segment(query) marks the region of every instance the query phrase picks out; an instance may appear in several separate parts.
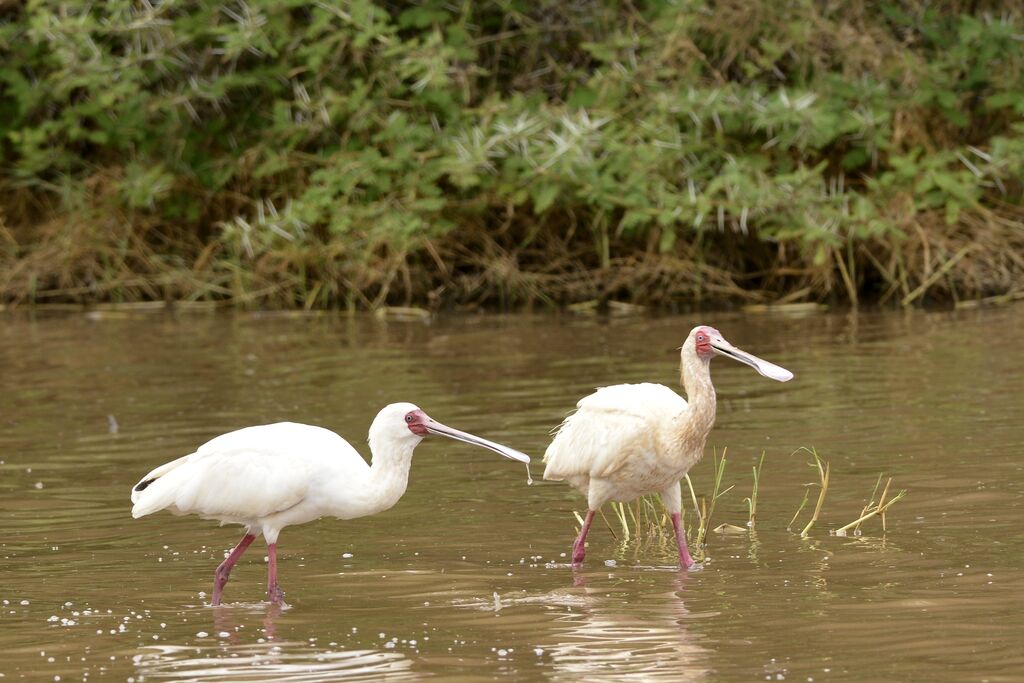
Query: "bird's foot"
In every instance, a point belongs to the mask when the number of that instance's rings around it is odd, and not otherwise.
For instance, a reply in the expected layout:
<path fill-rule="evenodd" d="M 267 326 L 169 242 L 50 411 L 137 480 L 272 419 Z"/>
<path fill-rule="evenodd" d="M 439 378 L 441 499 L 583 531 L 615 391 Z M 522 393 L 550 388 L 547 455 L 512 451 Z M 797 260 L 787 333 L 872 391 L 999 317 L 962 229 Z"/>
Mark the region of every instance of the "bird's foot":
<path fill-rule="evenodd" d="M 223 567 L 219 567 L 215 574 L 215 579 L 212 593 L 211 606 L 219 606 L 221 603 L 222 594 L 230 575 L 230 569 L 224 569 Z"/>
<path fill-rule="evenodd" d="M 279 585 L 276 584 L 268 588 L 268 599 L 272 604 L 279 605 L 283 605 L 285 593 Z"/>
<path fill-rule="evenodd" d="M 582 543 L 573 547 L 572 558 L 572 565 L 574 569 L 578 569 L 583 564 L 585 557 L 585 547 Z"/>

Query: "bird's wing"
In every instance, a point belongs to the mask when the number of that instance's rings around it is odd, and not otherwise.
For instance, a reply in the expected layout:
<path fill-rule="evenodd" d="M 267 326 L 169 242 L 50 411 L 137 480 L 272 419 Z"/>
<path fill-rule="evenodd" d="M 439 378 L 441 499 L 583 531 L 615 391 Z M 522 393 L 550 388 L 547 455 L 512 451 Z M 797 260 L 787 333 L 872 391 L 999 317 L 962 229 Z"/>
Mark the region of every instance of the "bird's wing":
<path fill-rule="evenodd" d="M 623 384 L 599 388 L 593 393 L 581 399 L 577 404 L 578 410 L 583 408 L 615 412 L 649 418 L 665 414 L 675 415 L 687 408 L 687 403 L 679 394 L 664 385 L 649 383 Z"/>
<path fill-rule="evenodd" d="M 196 513 L 213 518 L 238 519 L 256 519 L 285 510 L 301 502 L 311 487 L 328 468 L 340 466 L 367 466 L 359 455 L 341 436 L 322 428 L 291 423 L 278 423 L 243 429 L 220 436 L 204 444 L 194 453 L 157 468 L 140 482 L 133 491 L 133 517 L 140 517 L 166 508 L 178 514 Z"/>
<path fill-rule="evenodd" d="M 666 421 L 687 408 L 686 400 L 664 385 L 645 384 L 624 384 L 601 388 L 578 402 L 576 411 L 567 417 L 559 427 L 554 439 L 545 452 L 544 461 L 546 465 L 544 478 L 558 480 L 580 475 L 598 478 L 607 477 L 621 466 L 625 458 L 653 451 L 656 446 L 658 432 Z"/>

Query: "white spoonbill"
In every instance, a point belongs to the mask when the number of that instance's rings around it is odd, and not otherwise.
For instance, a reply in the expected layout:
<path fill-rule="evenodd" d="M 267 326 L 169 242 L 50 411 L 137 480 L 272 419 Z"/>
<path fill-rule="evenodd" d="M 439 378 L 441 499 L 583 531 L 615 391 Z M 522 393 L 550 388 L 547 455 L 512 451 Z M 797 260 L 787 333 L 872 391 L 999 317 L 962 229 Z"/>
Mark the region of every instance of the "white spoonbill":
<path fill-rule="evenodd" d="M 328 516 L 347 520 L 377 513 L 393 506 L 405 492 L 413 451 L 424 437 L 432 433 L 489 449 L 507 458 L 529 464 L 527 454 L 438 423 L 412 403 L 395 403 L 382 408 L 369 428 L 370 466 L 340 435 L 320 427 L 286 422 L 250 427 L 223 434 L 200 446 L 195 452 L 162 465 L 143 477 L 131 490 L 134 519 L 165 509 L 177 515 L 196 513 L 203 518 L 246 526 L 245 535 L 216 571 L 211 604 L 218 605 L 234 564 L 260 533 L 268 544 L 268 599 L 278 604 L 284 599 L 277 577 L 276 544 L 282 528 Z"/>
<path fill-rule="evenodd" d="M 627 502 L 645 494 L 658 492 L 673 521 L 681 566 L 688 569 L 694 564 L 687 548 L 685 534 L 680 521 L 681 503 L 680 479 L 699 461 L 715 418 L 716 396 L 710 375 L 710 358 L 720 355 L 748 364 L 764 376 L 782 382 L 792 379 L 792 372 L 740 350 L 726 341 L 716 329 L 700 325 L 691 331 L 681 348 L 681 378 L 689 403 L 668 387 L 652 383 L 624 384 L 601 388 L 577 402 L 577 411 L 564 420 L 544 455 L 546 480 L 564 480 L 588 497 L 588 514 L 573 546 L 572 563 L 578 567 L 584 560 L 586 538 L 595 514 L 605 503 L 613 500 Z"/>

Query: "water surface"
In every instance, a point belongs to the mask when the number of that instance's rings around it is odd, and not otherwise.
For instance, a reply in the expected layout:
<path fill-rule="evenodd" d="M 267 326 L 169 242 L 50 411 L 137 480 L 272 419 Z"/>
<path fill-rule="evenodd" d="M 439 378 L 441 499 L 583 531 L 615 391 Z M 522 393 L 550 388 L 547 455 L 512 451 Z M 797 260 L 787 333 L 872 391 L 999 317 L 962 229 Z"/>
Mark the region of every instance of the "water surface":
<path fill-rule="evenodd" d="M 797 317 L 734 314 L 605 320 L 521 315 L 443 318 L 430 324 L 332 316 L 116 314 L 84 315 L 8 314 L 0 320 L 0 670 L 5 680 L 410 680 L 442 675 L 447 680 L 839 681 L 844 680 L 1017 681 L 1024 666 L 1024 556 L 1020 350 L 1024 311 L 1019 307 L 966 313 L 878 313 Z M 716 325 L 733 343 L 793 370 L 797 379 L 780 385 L 723 358 L 713 361 L 719 416 L 707 450 L 728 448 L 727 493 L 718 502 L 714 521 L 745 526 L 752 467 L 765 452 L 756 531 L 711 535 L 702 572 L 674 572 L 672 546 L 654 537 L 624 542 L 596 523 L 585 568 L 576 574 L 563 566 L 585 501 L 563 484 L 538 481 L 549 430 L 593 387 L 628 381 L 655 381 L 677 387 L 677 346 L 698 321 Z M 354 521 L 323 520 L 282 532 L 280 573 L 290 608 L 281 611 L 264 604 L 264 550 L 258 541 L 234 571 L 221 608 L 206 606 L 214 567 L 241 535 L 240 529 L 163 513 L 132 521 L 128 491 L 143 473 L 226 430 L 280 419 L 316 423 L 338 431 L 366 455 L 365 431 L 380 406 L 397 401 L 413 401 L 437 419 L 535 455 L 533 487 L 519 465 L 463 444 L 427 439 L 416 452 L 408 493 L 391 511 Z M 801 448 L 811 446 L 832 464 L 832 482 L 822 519 L 806 540 L 786 528 L 814 475 Z M 857 517 L 882 471 L 910 494 L 889 512 L 887 532 L 873 519 L 858 537 L 828 534 Z M 711 457 L 691 472 L 699 495 L 711 491 Z"/>

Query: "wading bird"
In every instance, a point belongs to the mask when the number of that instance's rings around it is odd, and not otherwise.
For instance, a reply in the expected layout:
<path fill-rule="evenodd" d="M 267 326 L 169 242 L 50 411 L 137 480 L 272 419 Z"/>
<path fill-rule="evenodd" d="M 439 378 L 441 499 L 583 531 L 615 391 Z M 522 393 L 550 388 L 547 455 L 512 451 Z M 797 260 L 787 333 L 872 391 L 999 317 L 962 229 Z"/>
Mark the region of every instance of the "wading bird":
<path fill-rule="evenodd" d="M 283 528 L 328 516 L 347 520 L 373 514 L 391 508 L 405 492 L 413 451 L 425 436 L 434 434 L 486 448 L 508 458 L 528 464 L 531 459 L 526 454 L 436 422 L 411 403 L 395 403 L 382 408 L 368 431 L 372 461 L 369 466 L 354 448 L 339 435 L 321 427 L 285 422 L 245 428 L 221 435 L 200 446 L 197 451 L 160 466 L 141 479 L 131 490 L 134 519 L 165 509 L 177 515 L 196 513 L 203 518 L 246 526 L 245 535 L 216 571 L 211 604 L 218 605 L 233 566 L 260 533 L 268 545 L 268 600 L 280 604 L 284 594 L 278 584 L 276 554 L 277 537 Z"/>
<path fill-rule="evenodd" d="M 595 514 L 607 501 L 627 502 L 645 494 L 658 492 L 673 521 L 681 566 L 688 569 L 693 565 L 680 519 L 681 507 L 680 479 L 699 461 L 715 418 L 716 396 L 710 375 L 710 360 L 717 354 L 748 364 L 765 377 L 784 382 L 793 378 L 792 372 L 742 351 L 726 341 L 716 329 L 700 325 L 691 331 L 681 348 L 681 379 L 690 403 L 666 386 L 651 383 L 618 385 L 601 388 L 577 402 L 577 410 L 563 421 L 544 456 L 546 480 L 564 480 L 588 497 L 588 514 L 573 546 L 572 565 L 577 568 L 584 560 L 586 538 Z"/>

